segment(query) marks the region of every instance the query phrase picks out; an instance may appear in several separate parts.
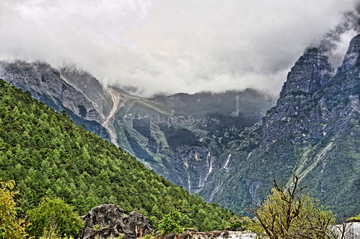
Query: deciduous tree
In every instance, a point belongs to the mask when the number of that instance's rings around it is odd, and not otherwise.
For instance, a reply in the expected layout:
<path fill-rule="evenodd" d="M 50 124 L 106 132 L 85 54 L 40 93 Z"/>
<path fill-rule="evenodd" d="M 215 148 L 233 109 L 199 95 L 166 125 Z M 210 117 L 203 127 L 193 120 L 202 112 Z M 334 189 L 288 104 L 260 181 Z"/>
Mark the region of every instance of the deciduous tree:
<path fill-rule="evenodd" d="M 26 238 L 27 234 L 25 231 L 25 220 L 16 218 L 17 214 L 15 208 L 16 204 L 14 198 L 17 192 L 13 190 L 16 182 L 12 181 L 4 182 L 0 180 L 0 239 L 13 238 Z"/>
<path fill-rule="evenodd" d="M 337 238 L 331 227 L 331 225 L 336 221 L 331 211 L 327 210 L 320 206 L 318 201 L 307 195 L 301 194 L 306 187 L 306 186 L 299 188 L 299 178 L 293 171 L 292 176 L 292 185 L 287 187 L 284 184 L 280 185 L 277 181 L 274 180 L 274 187 L 272 190 L 272 194 L 268 196 L 263 205 L 256 210 L 250 209 L 257 219 L 258 224 L 263 228 L 263 236 L 265 233 L 267 237 L 272 239 L 285 238 L 310 238 L 314 239 L 319 238 Z"/>

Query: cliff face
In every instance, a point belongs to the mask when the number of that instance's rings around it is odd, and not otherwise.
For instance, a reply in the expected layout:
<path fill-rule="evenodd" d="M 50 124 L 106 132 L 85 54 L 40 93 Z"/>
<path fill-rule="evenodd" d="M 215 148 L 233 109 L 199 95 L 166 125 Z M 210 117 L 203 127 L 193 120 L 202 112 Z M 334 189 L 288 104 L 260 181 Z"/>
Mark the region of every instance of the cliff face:
<path fill-rule="evenodd" d="M 287 80 L 284 84 L 279 98 L 275 107 L 268 111 L 262 122 L 263 126 L 261 130 L 262 139 L 261 148 L 266 148 L 277 141 L 281 139 L 295 136 L 297 142 L 309 141 L 313 139 L 316 141 L 321 139 L 323 133 L 319 122 L 321 120 L 316 108 L 317 103 L 313 99 L 317 92 L 327 84 L 331 78 L 331 68 L 324 50 L 320 48 L 308 48 L 295 64 L 288 75 Z M 310 114 L 312 118 L 306 117 Z"/>
<path fill-rule="evenodd" d="M 307 49 L 295 64 L 289 73 L 276 105 L 266 113 L 261 125 L 255 131 L 258 135 L 258 140 L 254 149 L 246 151 L 245 155 L 230 168 L 230 174 L 225 181 L 217 191 L 214 201 L 225 202 L 224 205 L 241 210 L 238 203 L 233 203 L 233 200 L 247 204 L 260 201 L 272 186 L 273 177 L 280 181 L 282 177 L 286 181 L 292 170 L 296 165 L 296 173 L 300 176 L 302 185 L 311 185 L 309 191 L 323 203 L 330 206 L 340 218 L 358 214 L 359 210 L 358 206 L 360 193 L 360 179 L 358 175 L 359 170 L 360 150 L 357 146 L 359 142 L 360 78 L 359 56 L 360 50 L 360 36 L 356 36 L 351 42 L 343 63 L 337 71 L 333 72 L 326 56 L 326 50 L 321 47 Z M 232 198 L 231 202 L 228 198 Z"/>
<path fill-rule="evenodd" d="M 117 145 L 134 155 L 147 166 L 176 184 L 181 185 L 192 193 L 201 191 L 205 185 L 212 181 L 212 175 L 217 171 L 223 168 L 224 162 L 228 159 L 227 146 L 239 138 L 239 133 L 243 131 L 245 127 L 251 126 L 260 121 L 262 115 L 273 103 L 272 98 L 254 90 L 248 89 L 242 92 L 233 91 L 224 93 L 177 94 L 170 96 L 157 96 L 147 99 L 131 95 L 122 90 L 101 85 L 99 81 L 88 73 L 73 67 L 64 67 L 58 70 L 45 63 L 26 63 L 21 61 L 12 63 L 0 62 L 0 77 L 25 91 L 29 91 L 33 96 L 58 111 L 66 110 L 72 119 L 79 124 L 84 124 L 86 128 Z"/>
<path fill-rule="evenodd" d="M 252 90 L 240 92 L 228 92 L 220 94 L 202 93 L 193 95 L 179 94 L 168 96 L 156 96 L 150 99 L 146 99 L 131 95 L 119 89 L 104 87 L 88 73 L 71 68 L 55 69 L 43 63 L 0 63 L 0 77 L 31 93 L 35 97 L 58 110 L 66 109 L 74 120 L 83 120 L 88 128 L 105 137 L 134 155 L 146 165 L 173 182 L 182 186 L 192 193 L 197 192 L 207 200 L 217 202 L 222 205 L 244 213 L 248 212 L 243 206 L 261 201 L 271 188 L 273 179 L 287 181 L 295 167 L 303 185 L 312 185 L 308 191 L 324 204 L 329 205 L 340 218 L 360 213 L 358 206 L 360 195 L 360 178 L 358 174 L 360 167 L 360 124 L 359 120 L 360 100 L 360 36 L 356 36 L 351 42 L 343 63 L 336 72 L 332 68 L 328 60 L 326 48 L 321 46 L 306 49 L 289 73 L 275 106 L 263 114 L 272 104 L 271 98 Z M 261 115 L 265 115 L 259 125 Z"/>
<path fill-rule="evenodd" d="M 48 64 L 39 62 L 33 63 L 29 63 L 18 61 L 12 63 L 0 62 L 0 77 L 16 86 L 24 91 L 29 91 L 33 97 L 43 102 L 57 111 L 61 111 L 65 110 L 77 124 L 83 124 L 91 131 L 108 140 L 109 137 L 108 132 L 100 125 L 104 120 L 104 118 L 98 107 L 68 80 L 59 71 Z"/>

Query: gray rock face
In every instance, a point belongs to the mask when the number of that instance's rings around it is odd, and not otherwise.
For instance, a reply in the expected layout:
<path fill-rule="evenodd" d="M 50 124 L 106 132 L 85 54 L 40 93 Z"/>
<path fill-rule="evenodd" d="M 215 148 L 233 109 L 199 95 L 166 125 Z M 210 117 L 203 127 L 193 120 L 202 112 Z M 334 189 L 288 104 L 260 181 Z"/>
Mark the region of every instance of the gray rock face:
<path fill-rule="evenodd" d="M 107 90 L 100 83 L 95 77 L 84 71 L 80 70 L 75 67 L 67 66 L 68 67 L 63 67 L 59 69 L 61 73 L 69 82 L 86 96 L 95 106 L 98 111 L 104 116 L 109 115 L 110 111 L 113 106 L 113 102 L 111 96 Z"/>
<path fill-rule="evenodd" d="M 0 77 L 7 81 L 12 83 L 17 87 L 25 91 L 29 91 L 33 96 L 35 98 L 41 100 L 45 97 L 53 99 L 53 103 L 58 105 L 58 107 L 62 106 L 70 110 L 75 114 L 87 120 L 99 122 L 103 122 L 103 117 L 89 100 L 72 86 L 62 79 L 62 76 L 58 70 L 45 63 L 36 62 L 36 63 L 19 62 L 9 63 L 11 64 L 1 63 L 0 67 L 3 66 Z"/>
<path fill-rule="evenodd" d="M 284 84 L 279 98 L 275 107 L 271 109 L 263 119 L 262 138 L 261 148 L 264 149 L 270 147 L 268 146 L 280 139 L 295 135 L 298 141 L 302 141 L 310 138 L 318 140 L 322 137 L 322 129 L 318 123 L 325 123 L 318 113 L 317 102 L 313 99 L 318 96 L 316 92 L 323 88 L 331 78 L 331 67 L 325 52 L 321 47 L 317 48 L 308 48 L 295 64 L 289 73 L 287 80 Z M 304 116 L 311 115 L 311 120 Z M 310 136 L 309 132 L 314 132 Z M 322 110 L 326 111 L 325 106 Z M 291 123 L 296 122 L 295 125 Z"/>
<path fill-rule="evenodd" d="M 100 125 L 104 121 L 104 117 L 96 105 L 92 102 L 79 90 L 74 87 L 59 71 L 48 64 L 39 62 L 31 63 L 17 61 L 12 63 L 4 62 L 0 62 L 0 78 L 8 82 L 25 91 L 29 91 L 35 99 L 39 100 L 46 104 L 58 112 L 65 110 L 77 124 L 84 124 L 91 131 L 108 140 L 109 136 L 105 129 Z"/>
<path fill-rule="evenodd" d="M 357 56 L 360 52 L 360 34 L 352 40 L 347 54 L 342 65 L 336 74 L 332 75 L 330 65 L 327 60 L 326 53 L 320 47 L 307 49 L 291 70 L 275 107 L 268 111 L 262 121 L 262 125 L 252 132 L 258 134 L 258 140 L 253 144 L 253 148 L 243 156 L 238 152 L 239 161 L 229 172 L 232 176 L 223 178 L 223 183 L 218 189 L 213 201 L 226 202 L 225 206 L 236 208 L 238 204 L 233 204 L 232 201 L 241 201 L 245 204 L 257 203 L 263 199 L 273 185 L 272 178 L 279 180 L 290 175 L 291 170 L 296 166 L 296 170 L 302 185 L 313 185 L 307 190 L 315 197 L 320 199 L 321 203 L 331 207 L 332 211 L 340 217 L 344 218 L 359 214 L 359 209 L 352 205 L 358 205 L 360 193 L 358 171 L 358 165 L 360 158 L 360 152 L 358 148 L 360 133 L 360 67 Z M 220 178 L 220 174 L 213 176 Z M 245 140 L 250 141 L 251 137 Z"/>
<path fill-rule="evenodd" d="M 260 121 L 264 113 L 274 102 L 272 98 L 260 92 L 250 89 L 220 93 L 205 92 L 196 94 L 178 94 L 170 96 L 161 95 L 148 99 L 131 95 L 121 90 L 101 85 L 97 79 L 88 73 L 73 67 L 65 67 L 58 70 L 45 63 L 33 63 L 17 62 L 11 63 L 1 62 L 0 67 L 0 77 L 25 91 L 28 91 L 36 98 L 58 111 L 66 110 L 74 121 L 78 124 L 84 123 L 87 129 L 119 146 L 136 157 L 147 166 L 174 183 L 185 187 L 192 193 L 201 192 L 204 187 L 213 182 L 213 174 L 217 171 L 229 170 L 236 157 L 229 157 L 231 152 L 227 152 L 228 145 L 239 139 L 239 134 L 247 127 L 251 126 Z M 201 195 L 210 200 L 214 193 L 213 188 L 211 192 Z"/>
<path fill-rule="evenodd" d="M 342 65 L 338 70 L 338 72 L 345 72 L 352 68 L 353 67 L 358 63 L 358 60 L 360 52 L 360 35 L 358 35 L 351 40 L 349 48 L 346 54 Z"/>
<path fill-rule="evenodd" d="M 298 60 L 292 68 L 288 75 L 287 80 L 284 84 L 282 90 L 280 94 L 280 98 L 281 98 L 289 94 L 311 94 L 318 90 L 330 80 L 331 74 L 332 69 L 327 56 L 325 54 L 325 49 L 319 47 L 317 48 L 308 48 L 304 53 Z"/>
<path fill-rule="evenodd" d="M 131 239 L 143 236 L 152 233 L 152 229 L 145 216 L 141 214 L 134 211 L 128 215 L 124 213 L 122 209 L 118 206 L 113 204 L 103 204 L 91 209 L 88 214 L 82 217 L 85 223 L 85 227 L 81 233 L 79 237 L 84 239 L 105 238 L 116 238 L 123 235 L 125 239 Z"/>

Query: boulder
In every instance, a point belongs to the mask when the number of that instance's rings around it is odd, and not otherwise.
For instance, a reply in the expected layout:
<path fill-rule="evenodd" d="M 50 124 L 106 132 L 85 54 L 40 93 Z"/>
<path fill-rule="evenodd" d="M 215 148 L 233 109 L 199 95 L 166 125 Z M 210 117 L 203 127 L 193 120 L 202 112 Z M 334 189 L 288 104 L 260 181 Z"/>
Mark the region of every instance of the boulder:
<path fill-rule="evenodd" d="M 85 223 L 85 226 L 83 230 L 80 234 L 80 238 L 86 239 L 103 238 L 116 238 L 122 235 L 124 236 L 124 239 L 133 239 L 148 234 L 152 233 L 152 229 L 145 216 L 141 214 L 134 211 L 129 214 L 130 215 L 125 214 L 122 208 L 114 204 L 103 204 L 93 208 L 89 211 L 87 215 L 83 216 L 82 219 Z"/>

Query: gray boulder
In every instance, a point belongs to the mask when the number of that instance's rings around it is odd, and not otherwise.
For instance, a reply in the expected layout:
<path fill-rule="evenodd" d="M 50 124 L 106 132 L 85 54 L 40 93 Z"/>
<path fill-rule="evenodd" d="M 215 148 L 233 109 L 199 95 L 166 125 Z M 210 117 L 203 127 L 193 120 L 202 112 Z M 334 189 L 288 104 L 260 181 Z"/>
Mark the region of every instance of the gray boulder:
<path fill-rule="evenodd" d="M 145 216 L 141 214 L 134 211 L 129 214 L 130 215 L 125 214 L 121 207 L 114 204 L 103 204 L 98 206 L 91 209 L 88 214 L 82 217 L 86 225 L 85 226 L 79 237 L 85 239 L 104 238 L 116 238 L 122 235 L 124 236 L 124 239 L 131 239 L 144 236 L 144 235 L 152 233 L 152 229 Z"/>

